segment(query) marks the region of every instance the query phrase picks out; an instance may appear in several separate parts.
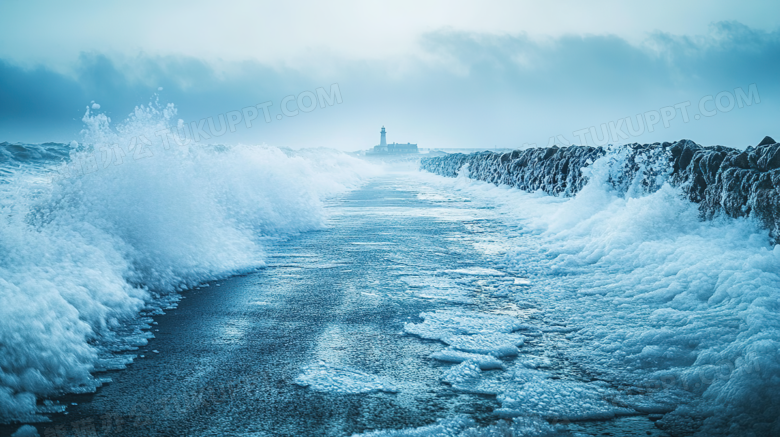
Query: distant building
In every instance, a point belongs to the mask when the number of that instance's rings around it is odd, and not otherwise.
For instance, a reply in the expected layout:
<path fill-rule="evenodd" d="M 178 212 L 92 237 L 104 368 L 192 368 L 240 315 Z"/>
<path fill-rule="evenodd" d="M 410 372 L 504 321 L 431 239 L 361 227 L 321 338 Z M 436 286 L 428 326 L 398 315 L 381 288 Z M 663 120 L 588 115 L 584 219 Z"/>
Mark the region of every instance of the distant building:
<path fill-rule="evenodd" d="M 408 143 L 404 144 L 394 143 L 388 144 L 386 141 L 386 134 L 385 127 L 383 126 L 380 133 L 380 144 L 373 147 L 373 149 L 369 152 L 372 154 L 417 154 L 419 153 L 417 144 Z"/>

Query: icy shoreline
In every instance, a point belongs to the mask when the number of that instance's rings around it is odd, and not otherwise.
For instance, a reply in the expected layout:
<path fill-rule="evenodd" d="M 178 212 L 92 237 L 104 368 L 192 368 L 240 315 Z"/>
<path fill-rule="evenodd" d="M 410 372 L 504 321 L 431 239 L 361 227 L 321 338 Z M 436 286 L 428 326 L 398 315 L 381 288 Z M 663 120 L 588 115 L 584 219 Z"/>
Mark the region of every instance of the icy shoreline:
<path fill-rule="evenodd" d="M 526 292 L 511 294 L 520 304 L 530 299 L 578 330 L 565 338 L 571 346 L 564 354 L 588 373 L 619 387 L 633 387 L 659 402 L 678 406 L 655 423 L 663 430 L 701 435 L 777 435 L 778 339 L 780 335 L 777 319 L 780 246 L 772 245 L 772 230 L 753 208 L 774 209 L 774 189 L 764 183 L 777 173 L 773 161 L 779 145 L 763 145 L 740 153 L 723 148 L 703 148 L 689 142 L 670 145 L 611 148 L 576 172 L 549 172 L 544 169 L 564 168 L 563 158 L 575 156 L 576 148 L 553 150 L 548 158 L 502 174 L 496 164 L 502 155 L 480 154 L 426 160 L 422 166 L 448 168 L 457 173 L 458 178 L 429 177 L 474 202 L 497 207 L 506 224 L 520 229 L 504 261 L 510 271 L 529 278 L 532 285 Z M 561 174 L 576 173 L 570 180 L 580 180 L 581 188 L 565 194 Z M 511 178 L 542 181 L 536 188 L 510 188 Z M 727 209 L 738 206 L 739 194 L 748 197 L 737 219 L 730 218 Z M 720 212 L 706 214 L 711 205 L 720 205 Z M 736 167 L 744 157 L 750 170 Z M 510 182 L 495 184 L 501 175 Z M 690 198 L 700 191 L 703 198 Z M 647 411 L 647 404 L 635 407 Z M 679 146 L 674 155 L 670 146 Z"/>

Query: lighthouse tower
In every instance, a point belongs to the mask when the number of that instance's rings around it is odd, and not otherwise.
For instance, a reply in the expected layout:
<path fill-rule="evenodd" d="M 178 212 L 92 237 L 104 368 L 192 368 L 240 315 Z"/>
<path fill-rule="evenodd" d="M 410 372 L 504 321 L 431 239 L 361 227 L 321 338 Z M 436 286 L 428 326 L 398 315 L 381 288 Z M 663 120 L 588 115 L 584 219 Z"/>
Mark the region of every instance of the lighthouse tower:
<path fill-rule="evenodd" d="M 372 155 L 384 155 L 411 154 L 415 154 L 419 153 L 417 144 L 408 143 L 404 144 L 395 143 L 388 144 L 386 138 L 386 131 L 383 125 L 380 132 L 380 144 L 375 146 L 370 150 L 365 153 Z"/>

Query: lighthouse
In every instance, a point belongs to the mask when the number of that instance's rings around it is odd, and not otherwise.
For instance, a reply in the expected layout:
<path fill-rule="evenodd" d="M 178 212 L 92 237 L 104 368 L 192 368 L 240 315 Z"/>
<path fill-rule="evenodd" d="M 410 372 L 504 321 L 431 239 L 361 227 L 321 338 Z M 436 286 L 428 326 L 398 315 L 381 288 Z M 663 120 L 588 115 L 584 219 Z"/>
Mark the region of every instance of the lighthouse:
<path fill-rule="evenodd" d="M 408 143 L 404 144 L 395 143 L 388 144 L 386 138 L 386 131 L 384 125 L 380 132 L 380 144 L 373 147 L 373 149 L 368 151 L 367 154 L 372 155 L 402 154 L 418 154 L 418 149 L 417 144 Z"/>

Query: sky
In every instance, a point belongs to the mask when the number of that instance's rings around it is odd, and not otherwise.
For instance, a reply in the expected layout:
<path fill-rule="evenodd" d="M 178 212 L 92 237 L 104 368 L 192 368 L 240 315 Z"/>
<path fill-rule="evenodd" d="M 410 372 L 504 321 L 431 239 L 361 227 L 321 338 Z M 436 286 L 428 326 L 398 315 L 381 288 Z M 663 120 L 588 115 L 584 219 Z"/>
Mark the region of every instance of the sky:
<path fill-rule="evenodd" d="M 686 138 L 704 145 L 718 144 L 742 148 L 759 142 L 765 135 L 780 137 L 780 1 L 532 2 L 477 1 L 193 2 L 31 2 L 2 2 L 0 14 L 0 142 L 79 141 L 85 109 L 108 115 L 115 127 L 138 105 L 174 103 L 184 124 L 209 131 L 209 116 L 217 134 L 232 115 L 231 128 L 205 142 L 263 144 L 296 148 L 320 146 L 348 150 L 366 149 L 378 143 L 380 127 L 387 127 L 388 142 L 414 142 L 425 148 L 514 148 L 554 145 L 671 141 Z"/>

